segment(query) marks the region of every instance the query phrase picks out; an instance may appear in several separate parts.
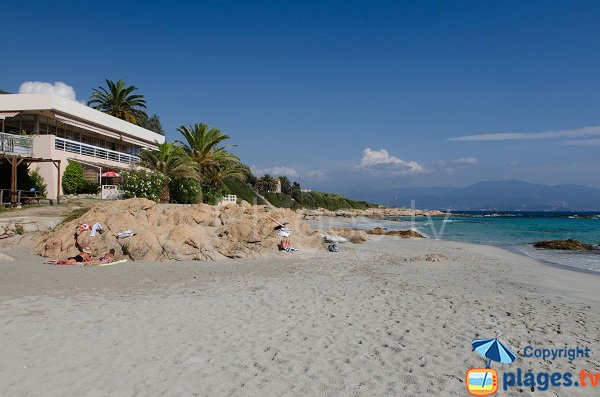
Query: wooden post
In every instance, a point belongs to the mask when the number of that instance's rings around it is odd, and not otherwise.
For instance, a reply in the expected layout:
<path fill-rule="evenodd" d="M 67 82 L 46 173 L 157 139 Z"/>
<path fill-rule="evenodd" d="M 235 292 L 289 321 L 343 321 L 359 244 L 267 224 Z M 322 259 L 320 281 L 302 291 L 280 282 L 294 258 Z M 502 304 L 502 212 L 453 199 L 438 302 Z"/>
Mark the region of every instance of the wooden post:
<path fill-rule="evenodd" d="M 57 164 L 56 162 L 55 164 L 57 168 L 58 173 L 57 178 L 57 205 L 61 204 L 60 203 L 60 198 L 61 180 L 61 172 L 60 168 L 61 160 L 58 160 Z"/>
<path fill-rule="evenodd" d="M 17 191 L 16 193 L 17 187 L 17 167 L 16 156 L 12 156 L 8 159 L 11 165 L 11 185 L 10 200 L 12 206 L 16 203 L 17 196 L 16 198 Z"/>

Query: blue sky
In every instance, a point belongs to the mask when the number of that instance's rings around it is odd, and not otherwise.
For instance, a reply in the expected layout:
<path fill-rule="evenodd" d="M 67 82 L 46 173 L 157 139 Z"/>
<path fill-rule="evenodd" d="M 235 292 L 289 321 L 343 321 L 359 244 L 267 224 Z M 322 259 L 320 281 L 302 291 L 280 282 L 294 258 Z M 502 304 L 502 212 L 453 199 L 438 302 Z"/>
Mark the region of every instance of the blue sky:
<path fill-rule="evenodd" d="M 12 2 L 3 5 L 3 55 L 0 64 L 0 88 L 15 93 L 25 81 L 62 82 L 73 87 L 78 99 L 87 99 L 92 89 L 108 78 L 136 85 L 148 100 L 149 112 L 159 114 L 170 139 L 176 139 L 176 126 L 203 121 L 230 134 L 241 159 L 259 172 L 286 173 L 306 186 L 330 190 L 347 187 L 463 186 L 480 181 L 512 178 L 547 184 L 575 183 L 600 187 L 600 51 L 600 3 L 592 1 L 475 1 L 455 2 L 313 1 L 113 2 L 35 2 Z"/>

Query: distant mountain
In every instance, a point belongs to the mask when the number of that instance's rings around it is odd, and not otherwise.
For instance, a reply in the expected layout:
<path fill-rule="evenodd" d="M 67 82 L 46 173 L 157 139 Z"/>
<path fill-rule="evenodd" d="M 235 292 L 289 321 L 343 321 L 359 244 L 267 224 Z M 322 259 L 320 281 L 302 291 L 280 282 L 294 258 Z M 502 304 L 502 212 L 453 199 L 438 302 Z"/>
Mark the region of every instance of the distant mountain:
<path fill-rule="evenodd" d="M 538 184 L 515 180 L 481 182 L 464 188 L 442 188 L 438 187 L 386 189 L 380 190 L 368 188 L 354 188 L 341 191 L 350 198 L 364 200 L 389 206 L 410 207 L 413 199 L 417 208 L 464 210 L 489 210 L 510 211 L 514 210 L 527 211 L 600 211 L 600 189 L 577 185 L 559 185 L 553 186 Z"/>

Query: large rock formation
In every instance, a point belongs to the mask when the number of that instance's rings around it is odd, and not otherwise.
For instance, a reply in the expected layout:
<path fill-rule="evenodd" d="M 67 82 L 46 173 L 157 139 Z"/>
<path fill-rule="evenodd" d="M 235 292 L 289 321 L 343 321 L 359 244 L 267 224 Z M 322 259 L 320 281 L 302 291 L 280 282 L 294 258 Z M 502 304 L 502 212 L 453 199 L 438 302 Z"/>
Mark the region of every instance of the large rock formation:
<path fill-rule="evenodd" d="M 561 250 L 569 250 L 582 251 L 593 250 L 595 246 L 588 244 L 584 243 L 580 241 L 572 239 L 568 239 L 566 240 L 555 240 L 534 242 L 533 245 L 536 248 L 550 249 Z"/>
<path fill-rule="evenodd" d="M 281 239 L 274 229 L 277 225 L 267 217 L 288 221 L 293 229 L 292 244 L 302 250 L 325 249 L 321 236 L 307 225 L 301 223 L 300 215 L 286 209 L 278 209 L 267 213 L 264 207 L 251 205 L 245 202 L 240 205 L 230 204 L 221 210 L 204 204 L 187 206 L 179 205 L 160 205 L 145 199 L 130 199 L 122 201 L 113 201 L 97 204 L 79 218 L 64 224 L 39 236 L 34 245 L 36 252 L 42 256 L 62 259 L 76 254 L 82 247 L 90 246 L 94 256 L 99 256 L 114 247 L 118 257 L 128 257 L 134 260 L 216 260 L 226 258 L 250 258 L 269 253 L 276 253 Z M 103 232 L 91 237 L 91 226 L 99 222 L 103 227 Z M 136 235 L 124 238 L 117 238 L 118 233 L 131 229 Z M 82 223 L 90 226 L 89 230 L 79 230 Z"/>

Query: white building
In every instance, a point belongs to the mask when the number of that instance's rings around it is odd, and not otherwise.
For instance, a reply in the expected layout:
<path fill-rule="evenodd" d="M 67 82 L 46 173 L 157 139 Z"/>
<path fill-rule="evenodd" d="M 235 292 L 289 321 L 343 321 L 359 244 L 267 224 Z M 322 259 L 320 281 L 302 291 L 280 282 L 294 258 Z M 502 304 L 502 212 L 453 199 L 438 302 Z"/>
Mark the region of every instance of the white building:
<path fill-rule="evenodd" d="M 38 167 L 48 186 L 47 193 L 49 198 L 57 198 L 63 193 L 58 181 L 59 168 L 61 175 L 69 162 L 76 161 L 87 167 L 88 172 L 94 172 L 100 175 L 103 169 L 116 171 L 128 168 L 132 164 L 138 163 L 140 150 L 157 148 L 157 143 L 164 143 L 165 137 L 154 132 L 54 94 L 1 94 L 0 99 L 0 160 L 22 159 L 27 163 L 42 160 L 55 160 L 54 162 L 38 162 Z M 60 167 L 52 164 L 57 164 L 60 159 Z"/>

